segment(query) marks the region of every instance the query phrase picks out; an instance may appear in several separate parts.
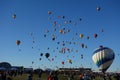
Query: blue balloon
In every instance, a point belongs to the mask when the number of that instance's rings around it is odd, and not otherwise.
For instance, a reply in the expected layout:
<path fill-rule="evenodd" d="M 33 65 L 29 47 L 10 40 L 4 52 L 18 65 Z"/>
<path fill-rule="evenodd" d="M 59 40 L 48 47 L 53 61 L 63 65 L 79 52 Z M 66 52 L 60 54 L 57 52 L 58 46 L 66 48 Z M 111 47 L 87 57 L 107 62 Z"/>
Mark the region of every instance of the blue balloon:
<path fill-rule="evenodd" d="M 97 49 L 93 52 L 92 60 L 93 58 L 93 61 L 98 67 L 100 71 L 104 72 L 109 68 L 113 61 L 115 57 L 115 55 L 112 49 L 111 49 L 107 47 L 101 47 Z"/>

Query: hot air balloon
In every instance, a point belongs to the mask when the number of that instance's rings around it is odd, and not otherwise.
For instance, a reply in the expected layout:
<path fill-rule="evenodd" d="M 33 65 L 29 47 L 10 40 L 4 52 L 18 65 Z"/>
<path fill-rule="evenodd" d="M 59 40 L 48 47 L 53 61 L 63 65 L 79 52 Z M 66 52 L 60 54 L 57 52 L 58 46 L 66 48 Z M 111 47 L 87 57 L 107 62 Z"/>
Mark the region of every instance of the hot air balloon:
<path fill-rule="evenodd" d="M 41 53 L 40 56 L 43 56 L 43 53 Z"/>
<path fill-rule="evenodd" d="M 39 58 L 39 60 L 42 60 L 42 58 Z"/>
<path fill-rule="evenodd" d="M 34 61 L 32 61 L 32 64 L 34 64 Z"/>
<path fill-rule="evenodd" d="M 109 68 L 113 61 L 115 57 L 115 55 L 112 49 L 111 49 L 107 47 L 100 46 L 99 48 L 94 51 L 92 58 L 94 63 L 98 66 L 99 70 L 103 72 L 103 73 Z"/>
<path fill-rule="evenodd" d="M 79 18 L 80 21 L 82 21 L 82 18 Z"/>
<path fill-rule="evenodd" d="M 60 33 L 64 33 L 63 32 L 62 28 L 61 30 L 59 30 Z"/>
<path fill-rule="evenodd" d="M 53 24 L 54 24 L 55 27 L 56 25 L 56 21 L 55 20 Z"/>
<path fill-rule="evenodd" d="M 80 34 L 80 38 L 83 38 L 83 34 Z"/>
<path fill-rule="evenodd" d="M 18 45 L 20 45 L 21 41 L 19 40 L 17 40 L 16 43 Z"/>
<path fill-rule="evenodd" d="M 94 34 L 94 38 L 97 38 L 98 35 L 96 34 Z"/>
<path fill-rule="evenodd" d="M 83 54 L 81 54 L 81 59 L 83 59 Z"/>
<path fill-rule="evenodd" d="M 49 16 L 51 14 L 53 13 L 50 11 L 48 11 Z"/>
<path fill-rule="evenodd" d="M 54 42 L 55 38 L 55 35 L 52 35 L 52 39 Z"/>
<path fill-rule="evenodd" d="M 16 14 L 15 14 L 12 16 L 14 20 L 15 18 L 16 20 Z"/>
<path fill-rule="evenodd" d="M 99 5 L 97 8 L 97 11 L 100 11 L 101 9 L 101 7 Z"/>
<path fill-rule="evenodd" d="M 48 35 L 44 34 L 44 38 L 45 37 Z"/>
<path fill-rule="evenodd" d="M 88 39 L 91 37 L 87 36 L 87 40 Z"/>
<path fill-rule="evenodd" d="M 48 53 L 45 54 L 46 58 L 47 58 L 51 55 Z"/>
<path fill-rule="evenodd" d="M 82 42 L 81 47 L 84 48 L 84 44 Z"/>
<path fill-rule="evenodd" d="M 62 61 L 62 65 L 64 65 L 64 61 Z"/>
<path fill-rule="evenodd" d="M 68 62 L 72 64 L 72 60 L 70 59 L 68 59 Z"/>
<path fill-rule="evenodd" d="M 63 20 L 65 17 L 66 16 L 62 16 Z"/>

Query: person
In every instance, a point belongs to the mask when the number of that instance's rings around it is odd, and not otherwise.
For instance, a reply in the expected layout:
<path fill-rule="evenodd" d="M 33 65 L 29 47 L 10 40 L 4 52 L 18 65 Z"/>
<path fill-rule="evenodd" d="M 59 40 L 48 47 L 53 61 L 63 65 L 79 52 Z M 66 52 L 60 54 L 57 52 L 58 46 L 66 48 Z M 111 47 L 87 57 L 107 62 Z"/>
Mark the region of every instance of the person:
<path fill-rule="evenodd" d="M 7 80 L 12 80 L 11 77 L 7 77 Z"/>
<path fill-rule="evenodd" d="M 57 71 L 55 71 L 53 76 L 53 80 L 58 80 L 58 75 Z"/>
<path fill-rule="evenodd" d="M 88 77 L 84 72 L 83 79 L 83 80 L 87 80 L 88 78 Z"/>
<path fill-rule="evenodd" d="M 42 71 L 39 71 L 39 75 L 38 73 L 39 80 L 41 80 Z"/>
<path fill-rule="evenodd" d="M 79 77 L 80 77 L 80 80 L 83 80 L 83 74 L 81 73 Z"/>
<path fill-rule="evenodd" d="M 1 78 L 2 80 L 6 80 L 6 72 L 3 71 L 1 75 Z"/>
<path fill-rule="evenodd" d="M 47 79 L 48 80 L 53 80 L 53 72 L 50 72 L 50 74 Z"/>
<path fill-rule="evenodd" d="M 29 75 L 28 76 L 27 80 L 33 80 L 31 74 Z"/>

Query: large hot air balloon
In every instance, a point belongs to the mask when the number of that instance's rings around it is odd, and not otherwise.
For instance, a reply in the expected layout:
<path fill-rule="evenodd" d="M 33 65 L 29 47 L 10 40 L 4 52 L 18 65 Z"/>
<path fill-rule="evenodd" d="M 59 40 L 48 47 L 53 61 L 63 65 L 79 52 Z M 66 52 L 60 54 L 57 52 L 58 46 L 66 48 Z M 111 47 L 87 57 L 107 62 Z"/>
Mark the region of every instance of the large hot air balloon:
<path fill-rule="evenodd" d="M 115 55 L 112 49 L 108 48 L 109 47 L 104 47 L 100 46 L 99 48 L 94 51 L 92 58 L 94 63 L 98 66 L 99 70 L 103 72 L 103 73 L 109 68 L 113 61 L 115 57 Z"/>

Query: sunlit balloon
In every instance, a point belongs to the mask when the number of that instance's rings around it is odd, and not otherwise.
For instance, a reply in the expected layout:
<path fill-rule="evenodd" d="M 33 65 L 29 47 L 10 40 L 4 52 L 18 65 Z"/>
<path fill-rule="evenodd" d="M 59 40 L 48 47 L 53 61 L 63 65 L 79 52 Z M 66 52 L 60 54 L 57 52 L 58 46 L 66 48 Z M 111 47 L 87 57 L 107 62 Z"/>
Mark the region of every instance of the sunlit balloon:
<path fill-rule="evenodd" d="M 101 9 L 101 7 L 99 5 L 97 8 L 97 11 L 100 11 Z"/>
<path fill-rule="evenodd" d="M 68 62 L 72 64 L 72 60 L 70 59 L 68 59 Z"/>
<path fill-rule="evenodd" d="M 115 55 L 112 49 L 111 49 L 107 47 L 100 46 L 100 47 L 93 52 L 93 56 L 92 57 L 93 61 L 98 67 L 100 71 L 104 72 L 109 68 L 113 61 L 115 57 Z"/>
<path fill-rule="evenodd" d="M 62 28 L 61 30 L 59 30 L 60 33 L 64 33 L 63 32 Z"/>
<path fill-rule="evenodd" d="M 83 38 L 83 34 L 80 34 L 80 38 Z"/>

